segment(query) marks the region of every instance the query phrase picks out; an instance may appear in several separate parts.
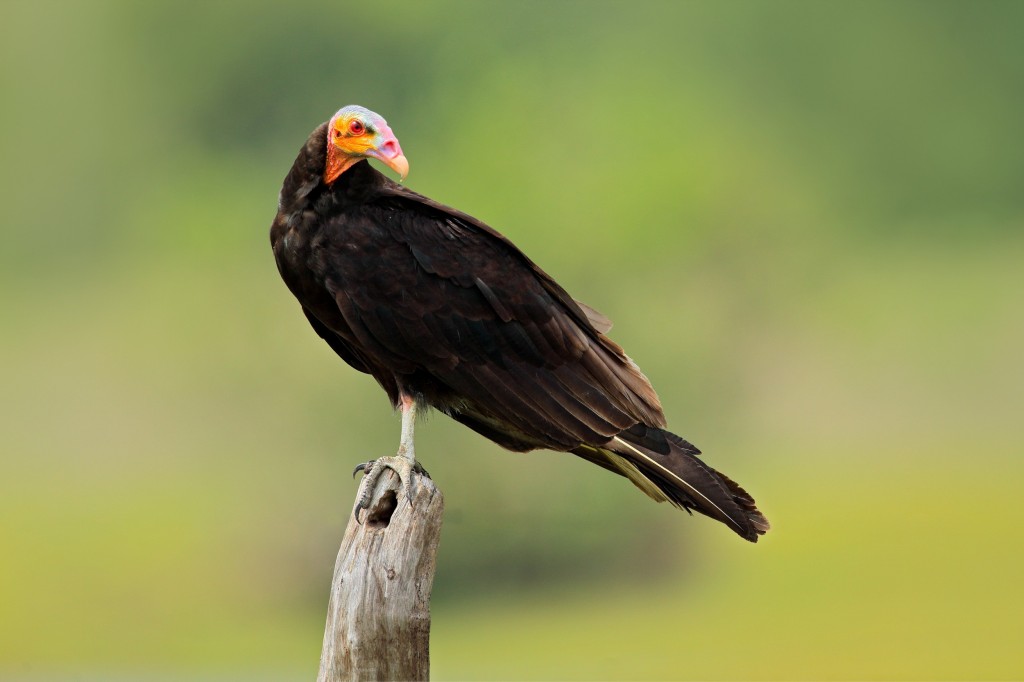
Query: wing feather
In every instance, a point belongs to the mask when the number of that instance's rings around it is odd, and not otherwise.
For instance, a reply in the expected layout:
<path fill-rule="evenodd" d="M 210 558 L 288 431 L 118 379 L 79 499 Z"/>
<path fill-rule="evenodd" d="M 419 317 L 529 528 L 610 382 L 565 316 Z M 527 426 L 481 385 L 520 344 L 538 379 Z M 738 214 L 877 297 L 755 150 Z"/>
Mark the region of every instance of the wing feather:
<path fill-rule="evenodd" d="M 665 422 L 654 389 L 620 348 L 602 335 L 611 322 L 591 308 L 578 304 L 507 240 L 483 224 L 432 203 L 424 203 L 410 193 L 360 207 L 361 216 L 345 216 L 344 228 L 328 232 L 332 239 L 323 265 L 340 313 L 359 347 L 380 364 L 394 370 L 399 385 L 431 377 L 437 392 L 450 396 L 445 411 L 478 415 L 483 428 L 492 429 L 503 422 L 522 441 L 565 451 L 586 442 L 599 444 L 636 423 L 660 426 Z"/>

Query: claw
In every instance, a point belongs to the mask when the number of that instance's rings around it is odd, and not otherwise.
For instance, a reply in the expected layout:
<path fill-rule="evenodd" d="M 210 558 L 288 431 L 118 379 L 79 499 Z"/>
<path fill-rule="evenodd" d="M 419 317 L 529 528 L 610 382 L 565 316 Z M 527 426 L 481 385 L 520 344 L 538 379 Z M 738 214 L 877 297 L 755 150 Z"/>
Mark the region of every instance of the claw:
<path fill-rule="evenodd" d="M 362 510 L 369 508 L 376 483 L 376 478 L 382 474 L 385 469 L 391 469 L 396 472 L 400 481 L 401 493 L 412 507 L 413 503 L 412 482 L 413 472 L 429 477 L 429 475 L 418 462 L 400 455 L 392 457 L 383 457 L 358 465 L 353 472 L 353 477 L 362 471 L 366 474 L 361 486 L 363 493 L 355 507 L 354 512 L 357 522 L 361 523 L 360 514 Z"/>
<path fill-rule="evenodd" d="M 358 524 L 362 525 L 361 512 L 369 508 L 370 500 L 372 493 L 372 488 L 367 487 L 357 501 L 353 510 L 353 514 Z"/>
<path fill-rule="evenodd" d="M 361 512 L 368 509 L 371 499 L 373 490 L 372 486 L 367 486 L 363 488 L 363 493 L 357 501 L 353 510 L 353 514 L 358 524 L 362 525 Z M 352 475 L 354 479 L 361 470 L 367 477 L 371 474 L 375 460 L 371 460 L 367 462 L 361 463 L 354 468 Z"/>

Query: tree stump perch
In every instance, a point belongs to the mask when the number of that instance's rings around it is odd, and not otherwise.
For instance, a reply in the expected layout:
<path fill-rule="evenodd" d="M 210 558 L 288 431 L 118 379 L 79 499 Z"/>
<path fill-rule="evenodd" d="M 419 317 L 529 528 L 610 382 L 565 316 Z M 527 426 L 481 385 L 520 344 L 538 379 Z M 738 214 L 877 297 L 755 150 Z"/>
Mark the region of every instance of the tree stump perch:
<path fill-rule="evenodd" d="M 400 480 L 393 470 L 387 469 L 377 480 L 368 509 L 362 511 L 360 524 L 354 513 L 349 521 L 337 558 L 333 577 L 321 658 L 317 682 L 348 682 L 378 680 L 425 680 L 429 678 L 430 599 L 443 514 L 443 497 L 432 480 L 415 472 L 411 482 L 412 507 L 400 490 Z M 360 499 L 368 480 L 364 476 L 355 499 Z"/>

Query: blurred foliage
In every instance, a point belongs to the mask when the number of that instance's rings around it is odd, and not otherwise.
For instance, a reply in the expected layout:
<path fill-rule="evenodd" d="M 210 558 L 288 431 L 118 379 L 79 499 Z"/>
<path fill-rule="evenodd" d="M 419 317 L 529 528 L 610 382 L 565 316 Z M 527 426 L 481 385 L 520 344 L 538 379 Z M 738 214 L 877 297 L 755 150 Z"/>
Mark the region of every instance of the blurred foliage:
<path fill-rule="evenodd" d="M 1018 645 L 1024 633 L 1020 492 L 1024 479 L 1024 312 L 1024 136 L 1024 4 L 909 2 L 130 3 L 109 2 L 7 2 L 0 10 L 0 185 L 3 189 L 0 324 L 0 677 L 7 679 L 308 679 L 315 673 L 330 573 L 355 485 L 347 478 L 353 464 L 394 449 L 399 425 L 374 382 L 342 365 L 310 330 L 275 272 L 266 237 L 281 180 L 310 130 L 344 104 L 361 103 L 387 116 L 412 163 L 411 187 L 481 217 L 507 234 L 572 292 L 616 320 L 614 335 L 653 378 L 674 429 L 703 447 L 709 460 L 753 492 L 776 527 L 756 548 L 719 526 L 652 504 L 620 479 L 574 459 L 545 452 L 511 456 L 440 416 L 420 426 L 418 452 L 445 492 L 448 505 L 434 605 L 434 669 L 438 679 L 975 679 L 1024 677 Z"/>

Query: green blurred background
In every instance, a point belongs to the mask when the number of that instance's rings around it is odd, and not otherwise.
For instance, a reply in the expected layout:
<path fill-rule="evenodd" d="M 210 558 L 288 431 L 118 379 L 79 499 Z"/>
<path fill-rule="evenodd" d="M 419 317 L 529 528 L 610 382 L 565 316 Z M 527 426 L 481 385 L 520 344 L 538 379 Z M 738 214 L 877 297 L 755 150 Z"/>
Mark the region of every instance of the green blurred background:
<path fill-rule="evenodd" d="M 418 453 L 446 494 L 447 508 L 434 601 L 433 670 L 436 679 L 971 679 L 1024 677 L 1024 559 L 1024 361 L 1024 4 L 1012 2 L 704 3 L 303 3 L 5 2 L 0 9 L 3 247 L 0 251 L 0 679 L 312 679 L 316 673 L 332 565 L 356 487 L 348 475 L 356 462 L 395 451 L 399 423 L 376 384 L 336 359 L 310 329 L 275 271 L 267 235 L 281 181 L 310 130 L 346 103 L 362 103 L 389 119 L 412 164 L 409 186 L 480 217 L 508 235 L 575 295 L 616 320 L 613 332 L 659 388 L 671 425 L 755 495 L 775 529 L 751 546 L 717 524 L 653 504 L 623 480 L 567 455 L 507 453 L 439 416 L 418 430 Z"/>

